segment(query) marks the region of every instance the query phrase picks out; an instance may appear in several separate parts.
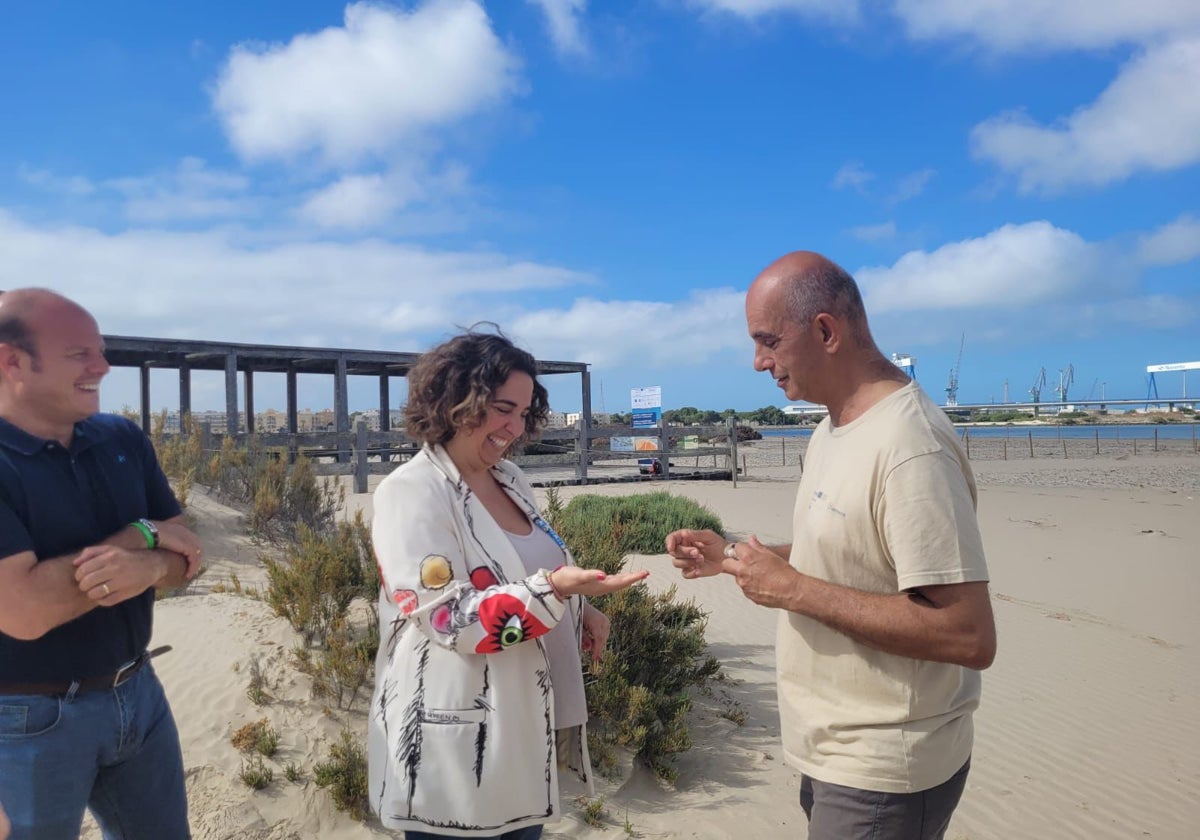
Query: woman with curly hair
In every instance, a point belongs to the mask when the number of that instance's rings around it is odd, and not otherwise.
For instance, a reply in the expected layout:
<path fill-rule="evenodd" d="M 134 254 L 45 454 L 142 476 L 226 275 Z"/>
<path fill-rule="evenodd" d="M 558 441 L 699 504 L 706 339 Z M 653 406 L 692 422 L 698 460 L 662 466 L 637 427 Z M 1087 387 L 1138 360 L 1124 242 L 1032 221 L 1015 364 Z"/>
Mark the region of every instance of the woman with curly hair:
<path fill-rule="evenodd" d="M 547 392 L 537 381 L 535 359 L 499 333 L 470 330 L 426 352 L 410 372 L 405 432 L 422 443 L 421 452 L 382 481 L 374 496 L 373 541 L 383 583 L 380 602 L 381 644 L 376 667 L 376 688 L 369 717 L 370 796 L 372 806 L 386 827 L 403 830 L 409 840 L 441 836 L 535 840 L 559 814 L 558 769 L 564 763 L 589 774 L 583 728 L 587 718 L 580 659 L 581 646 L 598 658 L 608 638 L 609 621 L 583 598 L 613 592 L 646 578 L 647 572 L 611 574 L 576 567 L 566 546 L 538 511 L 528 479 L 504 456 L 543 425 L 548 414 Z M 574 743 L 580 754 L 558 758 L 559 743 Z"/>

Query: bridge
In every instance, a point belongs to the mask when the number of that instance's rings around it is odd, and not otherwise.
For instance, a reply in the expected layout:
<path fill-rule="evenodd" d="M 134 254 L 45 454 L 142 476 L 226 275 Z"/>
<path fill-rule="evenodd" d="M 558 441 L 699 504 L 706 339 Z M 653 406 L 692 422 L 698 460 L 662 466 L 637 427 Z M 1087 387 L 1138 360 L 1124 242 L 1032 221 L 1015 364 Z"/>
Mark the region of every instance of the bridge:
<path fill-rule="evenodd" d="M 1074 399 L 1064 402 L 1050 401 L 1030 402 L 961 404 L 952 407 L 943 406 L 949 413 L 956 414 L 960 413 L 991 412 L 1005 410 L 1023 410 L 1037 412 L 1044 409 L 1049 409 L 1054 411 L 1081 410 L 1087 407 L 1094 407 L 1099 410 L 1107 410 L 1115 407 L 1123 409 L 1157 406 L 1161 410 L 1172 412 L 1178 407 L 1192 407 L 1199 399 L 1185 397 L 1130 399 Z"/>
<path fill-rule="evenodd" d="M 948 414 L 965 415 L 1011 410 L 1038 413 L 1044 410 L 1054 413 L 1061 411 L 1082 410 L 1088 407 L 1094 407 L 1098 410 L 1144 408 L 1155 406 L 1164 411 L 1173 412 L 1179 407 L 1192 407 L 1200 402 L 1199 398 L 1184 397 L 1133 399 L 1075 399 L 1064 402 L 1049 401 L 994 403 L 959 403 L 954 406 L 941 406 Z M 805 406 L 802 410 L 784 411 L 788 414 L 800 414 L 806 416 L 823 416 L 829 412 L 822 406 Z"/>

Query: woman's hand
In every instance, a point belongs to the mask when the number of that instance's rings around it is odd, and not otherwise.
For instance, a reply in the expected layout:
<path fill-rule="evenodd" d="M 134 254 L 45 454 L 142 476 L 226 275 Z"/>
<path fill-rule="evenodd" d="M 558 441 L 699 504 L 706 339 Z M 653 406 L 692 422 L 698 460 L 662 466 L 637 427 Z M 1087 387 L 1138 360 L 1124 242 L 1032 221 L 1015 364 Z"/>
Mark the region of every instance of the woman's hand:
<path fill-rule="evenodd" d="M 610 622 L 606 615 L 590 604 L 585 602 L 582 618 L 583 631 L 582 650 L 591 652 L 593 662 L 599 662 L 606 647 L 610 631 Z"/>
<path fill-rule="evenodd" d="M 574 566 L 563 566 L 546 575 L 551 586 L 559 596 L 564 598 L 574 595 L 582 595 L 591 597 L 608 594 L 618 591 L 647 578 L 649 574 L 648 570 L 625 572 L 609 575 L 600 570 L 579 568 Z"/>

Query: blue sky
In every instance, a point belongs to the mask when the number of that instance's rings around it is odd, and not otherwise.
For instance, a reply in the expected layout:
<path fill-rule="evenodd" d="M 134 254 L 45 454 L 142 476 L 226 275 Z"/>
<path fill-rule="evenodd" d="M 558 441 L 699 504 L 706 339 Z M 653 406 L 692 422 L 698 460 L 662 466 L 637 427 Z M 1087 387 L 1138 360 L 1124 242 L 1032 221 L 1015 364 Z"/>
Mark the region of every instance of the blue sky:
<path fill-rule="evenodd" d="M 1074 365 L 1073 396 L 1143 397 L 1146 364 L 1200 360 L 1200 4 L 1190 0 L 512 0 L 344 4 L 311 0 L 98 3 L 48 0 L 9 9 L 1 35 L 0 288 L 43 284 L 88 305 L 105 333 L 415 351 L 479 319 L 494 320 L 538 357 L 591 363 L 594 407 L 628 411 L 630 387 L 661 385 L 665 407 L 750 408 L 787 402 L 767 375 L 753 372 L 742 307 L 745 288 L 762 267 L 790 249 L 821 250 L 858 277 L 881 350 L 914 354 L 919 381 L 940 401 L 961 342 L 960 402 L 1024 398 L 1043 366 L 1053 389 L 1061 369 Z M 137 403 L 136 377 L 114 370 L 102 395 L 107 408 Z M 577 377 L 549 377 L 554 408 L 578 409 Z M 200 374 L 193 399 L 198 408 L 224 406 L 219 378 Z M 283 404 L 281 376 L 256 379 L 255 407 Z M 328 383 L 302 382 L 301 402 L 314 409 L 333 403 Z M 171 375 L 155 373 L 155 404 L 176 404 Z M 374 404 L 375 383 L 352 385 L 352 409 Z M 1158 379 L 1163 396 L 1182 392 L 1182 374 Z"/>

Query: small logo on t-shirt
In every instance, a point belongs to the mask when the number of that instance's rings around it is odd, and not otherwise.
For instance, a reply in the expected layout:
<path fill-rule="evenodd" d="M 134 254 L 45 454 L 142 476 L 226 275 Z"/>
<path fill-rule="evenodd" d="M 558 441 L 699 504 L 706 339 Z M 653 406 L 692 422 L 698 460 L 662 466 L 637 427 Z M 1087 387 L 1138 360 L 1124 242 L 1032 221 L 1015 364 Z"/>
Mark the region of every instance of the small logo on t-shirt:
<path fill-rule="evenodd" d="M 846 513 L 835 507 L 823 491 L 818 489 L 814 491 L 809 506 L 809 511 L 818 510 L 824 510 L 834 514 L 842 518 L 846 517 Z"/>

